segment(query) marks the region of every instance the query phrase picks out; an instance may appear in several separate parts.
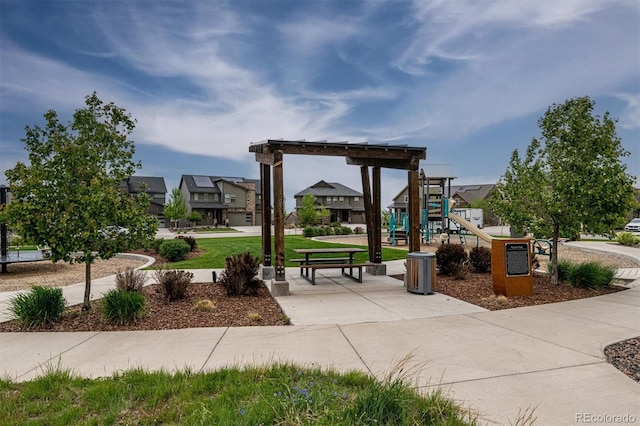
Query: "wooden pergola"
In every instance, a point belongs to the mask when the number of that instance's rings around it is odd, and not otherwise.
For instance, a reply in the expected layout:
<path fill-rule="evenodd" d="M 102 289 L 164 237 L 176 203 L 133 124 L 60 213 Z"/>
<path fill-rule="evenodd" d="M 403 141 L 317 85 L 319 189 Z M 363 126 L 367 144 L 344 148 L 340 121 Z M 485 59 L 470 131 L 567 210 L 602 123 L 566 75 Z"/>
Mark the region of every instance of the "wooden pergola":
<path fill-rule="evenodd" d="M 346 157 L 346 164 L 360 166 L 364 200 L 370 261 L 378 264 L 382 262 L 381 195 L 381 183 L 380 168 L 387 168 L 408 170 L 409 203 L 408 210 L 410 219 L 409 240 L 409 252 L 420 251 L 420 206 L 419 183 L 419 161 L 426 159 L 426 148 L 401 145 L 336 142 L 318 141 L 314 142 L 300 141 L 269 140 L 249 145 L 249 152 L 255 153 L 255 159 L 260 165 L 260 171 L 262 202 L 262 248 L 263 266 L 273 266 L 271 247 L 271 215 L 272 207 L 269 203 L 271 198 L 271 176 L 273 176 L 273 221 L 275 236 L 275 281 L 285 281 L 284 209 L 283 164 L 284 154 L 313 155 Z M 372 167 L 372 179 L 368 168 Z"/>

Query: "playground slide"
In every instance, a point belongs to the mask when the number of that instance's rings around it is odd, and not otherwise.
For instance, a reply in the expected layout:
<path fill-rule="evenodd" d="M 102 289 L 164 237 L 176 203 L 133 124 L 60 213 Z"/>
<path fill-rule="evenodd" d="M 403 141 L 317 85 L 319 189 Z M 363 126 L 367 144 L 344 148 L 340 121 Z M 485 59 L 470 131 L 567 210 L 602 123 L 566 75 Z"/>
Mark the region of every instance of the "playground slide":
<path fill-rule="evenodd" d="M 456 222 L 466 229 L 470 232 L 476 235 L 483 240 L 490 243 L 493 238 L 487 233 L 469 222 L 460 216 L 454 213 L 448 212 L 448 218 Z"/>

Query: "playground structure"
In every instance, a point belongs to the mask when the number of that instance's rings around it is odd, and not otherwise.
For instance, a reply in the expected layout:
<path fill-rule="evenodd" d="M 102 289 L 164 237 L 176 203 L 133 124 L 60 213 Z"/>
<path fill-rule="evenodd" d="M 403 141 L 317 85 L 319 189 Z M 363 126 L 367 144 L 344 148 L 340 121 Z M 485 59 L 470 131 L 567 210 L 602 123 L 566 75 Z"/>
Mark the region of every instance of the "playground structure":
<path fill-rule="evenodd" d="M 7 224 L 3 221 L 0 225 L 0 263 L 2 273 L 6 273 L 8 264 L 24 262 L 33 262 L 47 260 L 49 252 L 47 249 L 35 250 L 22 250 L 21 252 L 18 245 L 15 250 L 9 250 L 8 231 Z M 9 189 L 6 185 L 0 185 L 0 205 L 7 205 Z"/>

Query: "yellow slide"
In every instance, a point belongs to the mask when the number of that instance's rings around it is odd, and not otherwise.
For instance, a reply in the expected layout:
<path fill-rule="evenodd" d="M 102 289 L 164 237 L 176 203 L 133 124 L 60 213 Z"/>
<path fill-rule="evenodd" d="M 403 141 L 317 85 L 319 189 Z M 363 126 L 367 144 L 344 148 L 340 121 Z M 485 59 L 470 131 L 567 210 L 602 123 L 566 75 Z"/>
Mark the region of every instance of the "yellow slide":
<path fill-rule="evenodd" d="M 483 240 L 490 244 L 493 238 L 487 233 L 460 216 L 454 213 L 449 212 L 448 215 L 449 219 L 455 221 L 470 232 L 476 235 Z"/>

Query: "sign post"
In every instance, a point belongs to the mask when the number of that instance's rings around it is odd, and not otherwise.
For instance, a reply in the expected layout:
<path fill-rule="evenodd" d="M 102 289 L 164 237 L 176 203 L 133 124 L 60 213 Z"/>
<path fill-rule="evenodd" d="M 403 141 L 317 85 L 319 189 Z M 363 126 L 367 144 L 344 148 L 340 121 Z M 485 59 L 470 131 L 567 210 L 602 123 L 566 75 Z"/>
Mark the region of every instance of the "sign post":
<path fill-rule="evenodd" d="M 491 266 L 493 287 L 495 295 L 514 296 L 529 295 L 533 294 L 533 286 L 531 266 L 531 243 L 530 239 L 492 239 L 491 262 Z"/>

